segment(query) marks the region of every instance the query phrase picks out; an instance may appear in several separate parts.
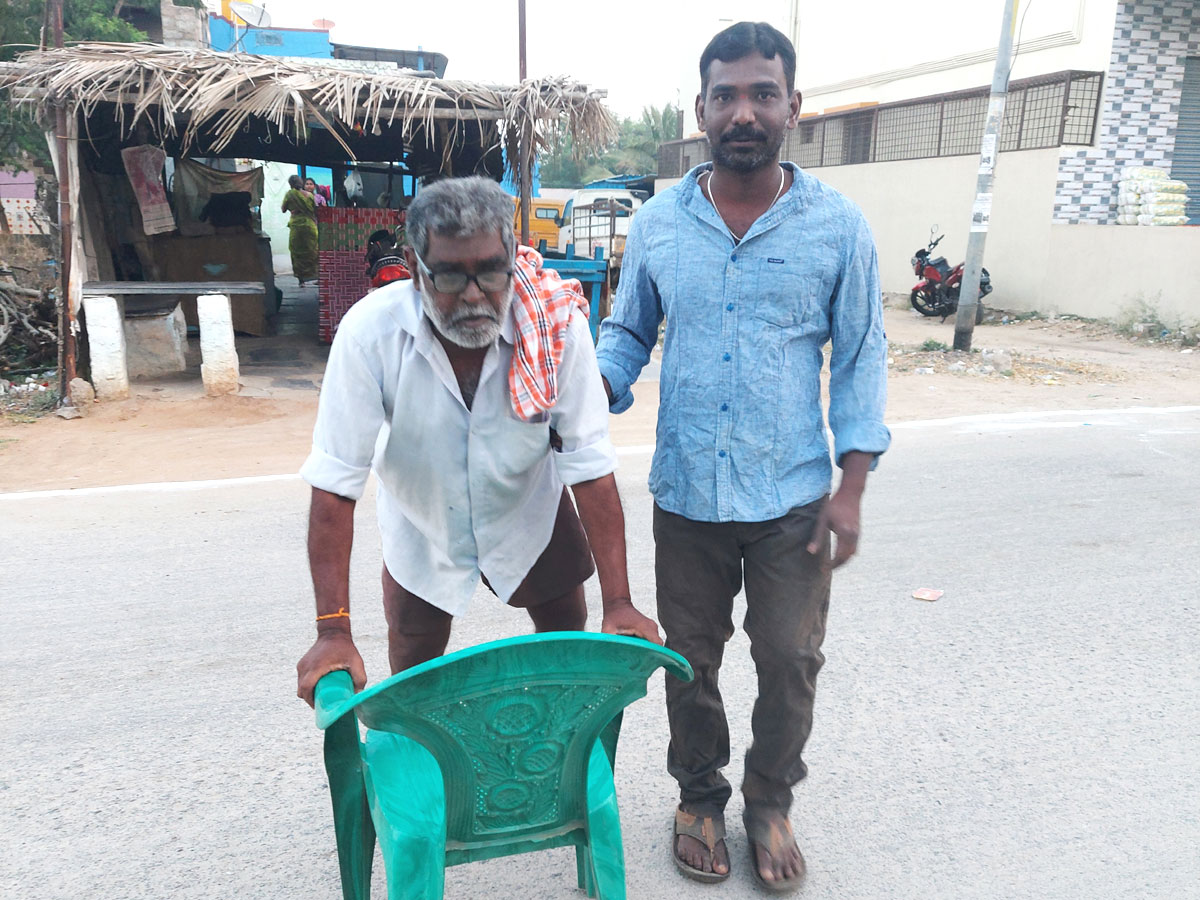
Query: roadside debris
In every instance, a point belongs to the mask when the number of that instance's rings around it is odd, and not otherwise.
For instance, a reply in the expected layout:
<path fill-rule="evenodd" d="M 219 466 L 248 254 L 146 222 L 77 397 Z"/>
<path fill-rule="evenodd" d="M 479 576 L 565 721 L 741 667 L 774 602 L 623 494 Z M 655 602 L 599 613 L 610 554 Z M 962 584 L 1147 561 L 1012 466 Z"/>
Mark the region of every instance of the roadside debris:
<path fill-rule="evenodd" d="M 921 588 L 914 591 L 912 595 L 914 599 L 930 602 L 936 601 L 944 595 L 944 591 L 936 589 L 926 588 Z"/>

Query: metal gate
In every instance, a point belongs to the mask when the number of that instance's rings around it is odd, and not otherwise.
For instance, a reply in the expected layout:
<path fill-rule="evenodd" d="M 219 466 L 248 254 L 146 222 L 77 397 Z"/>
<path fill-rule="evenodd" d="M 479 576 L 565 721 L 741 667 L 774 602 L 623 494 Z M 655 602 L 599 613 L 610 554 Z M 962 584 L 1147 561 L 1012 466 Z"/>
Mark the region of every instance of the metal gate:
<path fill-rule="evenodd" d="M 1189 185 L 1187 214 L 1193 223 L 1200 219 L 1200 57 L 1187 57 L 1185 67 L 1175 144 L 1172 160 L 1172 177 Z"/>

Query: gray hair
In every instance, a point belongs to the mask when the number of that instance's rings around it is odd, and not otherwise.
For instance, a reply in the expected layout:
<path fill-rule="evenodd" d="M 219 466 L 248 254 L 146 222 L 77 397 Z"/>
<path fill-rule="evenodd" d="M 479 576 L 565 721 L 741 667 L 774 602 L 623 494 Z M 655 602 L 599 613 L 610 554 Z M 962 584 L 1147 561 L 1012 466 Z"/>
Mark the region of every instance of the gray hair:
<path fill-rule="evenodd" d="M 459 178 L 446 178 L 421 189 L 408 207 L 406 225 L 407 241 L 421 258 L 428 252 L 430 234 L 434 233 L 450 237 L 464 237 L 491 232 L 499 232 L 506 251 L 512 253 L 515 249 L 513 225 L 515 200 L 496 183 L 482 175 Z"/>

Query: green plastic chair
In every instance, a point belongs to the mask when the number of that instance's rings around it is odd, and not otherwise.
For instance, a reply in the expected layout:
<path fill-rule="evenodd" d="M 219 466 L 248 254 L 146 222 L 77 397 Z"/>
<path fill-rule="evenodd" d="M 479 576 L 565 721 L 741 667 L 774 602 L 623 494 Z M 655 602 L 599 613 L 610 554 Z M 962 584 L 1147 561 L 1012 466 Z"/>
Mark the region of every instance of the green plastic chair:
<path fill-rule="evenodd" d="M 332 672 L 321 679 L 315 690 L 316 721 L 325 732 L 325 760 L 333 806 L 344 900 L 369 900 L 375 840 L 381 844 L 390 900 L 435 900 L 443 896 L 445 866 L 567 845 L 575 846 L 579 888 L 602 900 L 625 899 L 624 860 L 613 774 L 616 747 L 624 706 L 645 695 L 647 678 L 660 666 L 685 681 L 694 677 L 689 663 L 676 653 L 638 639 L 581 632 L 562 632 L 515 637 L 470 648 L 415 666 L 355 695 L 347 672 Z"/>

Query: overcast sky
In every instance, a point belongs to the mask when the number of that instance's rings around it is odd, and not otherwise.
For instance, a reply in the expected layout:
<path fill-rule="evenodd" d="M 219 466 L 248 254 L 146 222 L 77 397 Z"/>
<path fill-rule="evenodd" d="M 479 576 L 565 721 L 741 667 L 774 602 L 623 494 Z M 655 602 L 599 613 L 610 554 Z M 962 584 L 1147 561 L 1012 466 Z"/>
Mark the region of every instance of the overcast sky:
<path fill-rule="evenodd" d="M 604 0 L 603 4 L 580 0 L 527 0 L 529 75 L 540 76 L 564 74 L 608 91 L 610 107 L 620 115 L 637 115 L 644 105 L 681 101 L 690 109 L 699 86 L 696 71 L 699 54 L 710 37 L 733 19 L 766 20 L 787 32 L 790 0 Z M 995 46 L 1004 0 L 922 0 L 921 5 L 884 0 L 800 0 L 798 87 L 813 86 Z M 442 52 L 450 59 L 446 77 L 514 84 L 518 75 L 518 0 L 444 0 L 409 4 L 399 0 L 258 0 L 269 12 L 276 27 L 309 27 L 319 18 L 334 20 L 333 39 L 341 43 Z M 1071 28 L 1080 0 L 1026 0 L 1025 37 Z"/>
<path fill-rule="evenodd" d="M 782 28 L 786 26 L 789 0 L 707 0 L 684 0 L 684 4 L 654 0 L 604 0 L 603 4 L 584 0 L 527 0 L 527 57 L 530 76 L 569 75 L 592 86 L 607 89 L 611 108 L 621 115 L 636 115 L 644 105 L 675 102 L 681 89 L 694 94 L 697 86 L 684 84 L 707 40 L 724 25 L 720 20 L 733 6 L 740 17 L 765 19 Z M 417 3 L 371 0 L 262 0 L 276 27 L 312 27 L 313 20 L 325 18 L 336 22 L 332 35 L 334 42 L 405 49 L 423 48 L 445 54 L 450 59 L 446 77 L 512 84 L 518 80 L 518 0 L 445 0 Z M 686 19 L 678 12 L 686 4 Z"/>

